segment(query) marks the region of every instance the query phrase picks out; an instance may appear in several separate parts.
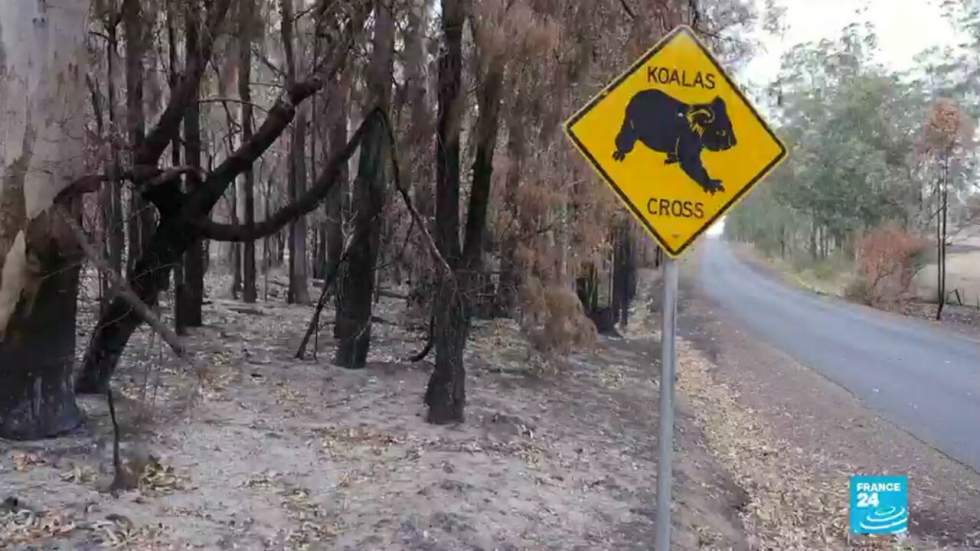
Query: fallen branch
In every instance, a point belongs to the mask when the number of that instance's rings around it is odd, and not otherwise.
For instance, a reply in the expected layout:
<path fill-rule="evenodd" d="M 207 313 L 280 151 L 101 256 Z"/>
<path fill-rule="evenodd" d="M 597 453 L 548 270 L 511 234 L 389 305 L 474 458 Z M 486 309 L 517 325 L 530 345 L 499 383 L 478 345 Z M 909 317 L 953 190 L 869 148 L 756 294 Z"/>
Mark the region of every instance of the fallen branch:
<path fill-rule="evenodd" d="M 389 119 L 385 114 L 383 121 L 389 143 L 389 149 L 392 166 L 393 178 L 396 187 L 403 199 L 412 217 L 422 234 L 429 250 L 439 267 L 455 285 L 455 280 L 452 269 L 439 250 L 427 228 L 424 220 L 413 204 L 409 193 L 401 181 L 399 164 L 397 154 L 397 142 Z"/>
<path fill-rule="evenodd" d="M 344 247 L 341 255 L 337 262 L 333 265 L 331 271 L 326 275 L 321 293 L 306 332 L 302 340 L 296 353 L 295 358 L 303 360 L 305 357 L 305 351 L 311 337 L 319 328 L 319 321 L 322 311 L 326 304 L 329 291 L 332 286 L 335 282 L 341 267 L 346 260 L 355 243 L 366 236 L 365 234 L 373 227 L 369 224 L 361 228 L 361 231 L 351 235 Z M 316 350 L 313 351 L 315 357 Z"/>
<path fill-rule="evenodd" d="M 158 316 L 142 301 L 123 278 L 113 269 L 107 259 L 102 256 L 91 242 L 80 225 L 62 205 L 57 205 L 53 207 L 67 225 L 88 259 L 100 270 L 106 273 L 109 280 L 113 285 L 112 295 L 121 297 L 136 313 L 145 322 L 168 344 L 176 356 L 186 359 L 186 351 L 178 336 L 160 320 Z"/>

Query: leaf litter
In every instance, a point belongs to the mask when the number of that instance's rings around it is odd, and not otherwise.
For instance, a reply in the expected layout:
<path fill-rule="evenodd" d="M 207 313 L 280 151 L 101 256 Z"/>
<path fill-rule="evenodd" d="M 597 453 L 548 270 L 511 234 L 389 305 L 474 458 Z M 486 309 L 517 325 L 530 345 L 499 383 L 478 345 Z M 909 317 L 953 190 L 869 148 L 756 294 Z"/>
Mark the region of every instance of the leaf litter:
<path fill-rule="evenodd" d="M 209 377 L 199 381 L 169 357 L 147 331 L 137 333 L 116 377 L 119 393 L 144 406 L 147 413 L 133 429 L 164 459 L 150 465 L 140 480 L 140 490 L 115 498 L 98 492 L 86 466 L 104 474 L 108 463 L 80 450 L 107 449 L 109 426 L 98 399 L 81 400 L 90 417 L 92 435 L 76 437 L 64 455 L 80 467 L 61 468 L 29 453 L 0 460 L 0 479 L 6 489 L 48 509 L 31 517 L 0 518 L 1 541 L 93 543 L 146 549 L 182 547 L 413 549 L 527 548 L 646 549 L 653 538 L 655 489 L 654 397 L 658 386 L 647 359 L 618 339 L 602 339 L 594 350 L 550 360 L 536 353 L 513 320 L 476 321 L 466 351 L 468 378 L 467 423 L 439 428 L 424 423 L 421 397 L 431 365 L 404 363 L 425 339 L 396 300 L 381 298 L 376 315 L 396 323 L 375 325 L 368 369 L 353 372 L 331 366 L 332 340 L 321 332 L 316 360 L 296 361 L 292 356 L 310 314 L 309 308 L 273 303 L 256 304 L 257 316 L 212 288 L 205 316 L 209 323 L 188 338 L 190 352 L 210 360 Z M 737 493 L 726 485 L 725 465 L 753 470 L 769 467 L 786 452 L 776 444 L 758 465 L 741 450 L 766 435 L 745 411 L 731 419 L 700 417 L 698 427 L 680 420 L 681 441 L 704 426 L 713 450 L 687 449 L 679 465 L 692 479 L 680 490 L 676 548 L 730 549 L 745 543 L 730 503 Z M 739 475 L 752 497 L 742 520 L 775 548 L 816 540 L 801 532 L 777 534 L 786 521 L 768 500 L 788 499 L 774 479 Z M 734 407 L 734 399 L 712 393 L 708 380 L 683 376 L 682 384 L 699 388 L 701 398 Z M 639 317 L 630 331 L 650 333 Z M 825 528 L 831 536 L 838 527 L 830 521 Z"/>

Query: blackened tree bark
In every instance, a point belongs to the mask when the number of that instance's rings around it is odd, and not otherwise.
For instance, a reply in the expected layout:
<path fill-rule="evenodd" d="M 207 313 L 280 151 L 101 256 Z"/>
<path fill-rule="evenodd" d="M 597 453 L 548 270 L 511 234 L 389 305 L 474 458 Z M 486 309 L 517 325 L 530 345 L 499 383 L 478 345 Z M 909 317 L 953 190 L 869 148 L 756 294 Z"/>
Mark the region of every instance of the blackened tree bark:
<path fill-rule="evenodd" d="M 442 26 L 444 45 L 439 59 L 437 144 L 436 235 L 439 250 L 454 272 L 454 277 L 440 282 L 434 305 L 433 341 L 436 354 L 435 366 L 426 390 L 425 403 L 429 406 L 427 420 L 432 423 L 441 424 L 464 421 L 465 400 L 465 370 L 463 354 L 470 327 L 473 297 L 478 283 L 483 250 L 504 71 L 503 61 L 492 47 L 479 52 L 482 71 L 478 88 L 479 101 L 476 128 L 476 152 L 465 232 L 465 242 L 461 248 L 459 238 L 460 155 L 459 122 L 462 58 L 462 27 L 465 15 L 463 2 L 459 0 L 442 0 Z M 472 18 L 474 26 L 482 24 Z"/>
<path fill-rule="evenodd" d="M 135 153 L 143 147 L 145 137 L 145 116 L 143 104 L 145 37 L 146 26 L 144 20 L 141 4 L 138 0 L 124 0 L 121 7 L 121 13 L 124 30 L 126 61 L 126 82 L 127 128 L 133 153 L 132 165 L 138 164 Z M 139 193 L 133 192 L 130 196 L 128 225 L 129 241 L 127 266 L 131 269 L 142 253 L 153 230 L 154 214 L 152 205 L 143 199 Z"/>
<path fill-rule="evenodd" d="M 0 79 L 0 97 L 8 99 L 4 111 L 4 146 L 0 150 L 0 438 L 33 439 L 53 436 L 72 430 L 83 421 L 71 388 L 76 332 L 76 301 L 81 254 L 57 209 L 66 208 L 74 218 L 81 217 L 78 198 L 54 201 L 82 168 L 84 153 L 85 76 L 89 57 L 86 47 L 89 2 L 1 2 L 0 10 L 0 74 L 33 77 Z"/>
<path fill-rule="evenodd" d="M 106 170 L 108 181 L 101 191 L 100 201 L 106 234 L 106 253 L 110 267 L 118 273 L 123 273 L 123 258 L 125 246 L 125 227 L 123 214 L 122 185 L 119 176 L 121 168 L 120 149 L 117 140 L 111 140 L 109 144 L 110 150 L 110 157 Z M 96 3 L 96 11 L 102 19 L 106 37 L 106 91 L 107 103 L 105 111 L 109 122 L 109 128 L 116 129 L 118 122 L 116 80 L 116 68 L 118 64 L 118 33 L 119 19 L 114 8 L 104 5 L 103 0 Z M 104 287 L 103 303 L 100 307 L 105 309 L 110 299 L 108 293 L 109 287 Z"/>
<path fill-rule="evenodd" d="M 384 205 L 385 189 L 385 146 L 387 133 L 378 125 L 366 137 L 360 152 L 357 177 L 353 185 L 354 223 L 354 233 L 367 236 L 353 244 L 341 269 L 338 303 L 335 320 L 338 343 L 334 363 L 339 366 L 355 369 L 364 367 L 370 345 L 372 301 L 375 284 L 375 270 L 380 247 L 381 227 L 380 216 Z M 386 112 L 390 108 L 394 41 L 394 20 L 388 5 L 380 0 L 376 0 L 374 9 L 375 17 L 372 60 L 368 68 L 366 82 L 368 89 L 366 113 L 374 106 Z"/>
<path fill-rule="evenodd" d="M 203 244 L 200 239 L 193 239 L 190 244 L 181 262 L 182 269 L 179 273 L 175 291 L 175 321 L 177 332 L 182 335 L 187 327 L 200 327 L 203 323 L 202 307 L 204 290 Z M 186 110 L 184 118 L 184 133 L 185 161 L 188 166 L 201 168 L 202 162 L 200 115 L 200 107 L 197 101 L 198 94 L 195 92 Z M 195 2 L 188 2 L 186 12 L 186 60 L 194 59 L 200 55 L 199 34 L 200 16 Z M 192 175 L 188 180 L 187 190 L 193 189 L 197 183 Z"/>
<path fill-rule="evenodd" d="M 442 0 L 442 30 L 444 42 L 438 59 L 436 173 L 436 207 L 435 238 L 438 249 L 454 272 L 458 270 L 462 254 L 459 238 L 460 158 L 459 110 L 455 102 L 460 101 L 462 70 L 462 28 L 465 20 L 462 0 Z M 436 353 L 436 363 L 425 392 L 425 402 L 428 407 L 427 421 L 437 424 L 460 422 L 464 419 L 465 393 L 465 372 L 463 357 L 468 324 L 462 293 L 457 281 L 443 275 L 437 289 L 433 306 L 433 340 Z"/>
<path fill-rule="evenodd" d="M 296 105 L 310 96 L 317 88 L 316 84 L 304 83 L 293 89 L 272 108 L 250 143 L 244 144 L 210 173 L 206 179 L 184 198 L 179 207 L 162 218 L 149 247 L 127 278 L 138 297 L 145 303 L 152 306 L 157 303 L 158 294 L 165 286 L 167 271 L 190 247 L 200 234 L 194 230 L 196 224 L 207 219 L 207 215 L 224 194 L 225 189 L 269 147 L 287 128 L 295 116 Z M 82 372 L 76 384 L 76 391 L 80 393 L 103 393 L 129 338 L 142 321 L 125 300 L 116 297 L 100 319 L 85 355 Z"/>
<path fill-rule="evenodd" d="M 26 234 L 25 247 L 37 262 L 37 275 L 41 276 L 33 296 L 19 300 L 9 321 L 6 333 L 0 341 L 0 365 L 4 366 L 3 383 L 0 387 L 0 437 L 27 440 L 57 435 L 76 428 L 83 419 L 76 405 L 71 386 L 71 369 L 74 362 L 75 344 L 76 303 L 81 257 L 81 252 L 72 246 L 70 235 L 54 212 L 49 212 L 31 221 Z M 74 217 L 80 217 L 80 210 L 76 201 Z"/>
<path fill-rule="evenodd" d="M 252 55 L 251 50 L 253 31 L 255 20 L 253 0 L 240 0 L 239 41 L 239 73 L 238 90 L 242 105 L 242 129 L 243 143 L 248 143 L 252 138 L 253 132 L 252 121 L 253 113 L 250 89 Z M 243 243 L 243 300 L 247 303 L 253 303 L 257 300 L 255 240 Z M 244 198 L 244 223 L 247 229 L 253 227 L 255 219 L 255 189 L 253 172 L 250 167 L 244 174 L 243 194 Z"/>
<path fill-rule="evenodd" d="M 232 270 L 232 277 L 231 294 L 234 299 L 238 299 L 242 291 L 242 248 L 240 243 L 231 243 L 229 247 L 229 252 L 228 263 Z M 239 183 L 237 182 L 230 186 L 229 202 L 230 212 L 230 220 L 232 224 L 238 225 L 240 221 L 239 214 L 239 200 L 238 191 Z"/>
<path fill-rule="evenodd" d="M 482 72 L 478 89 L 478 116 L 475 135 L 476 140 L 475 157 L 472 167 L 472 184 L 464 237 L 463 264 L 466 295 L 470 313 L 482 316 L 487 315 L 488 305 L 493 295 L 492 286 L 484 266 L 484 248 L 488 246 L 487 215 L 489 205 L 494 154 L 498 135 L 499 117 L 504 72 L 502 52 L 492 46 L 480 49 L 480 59 Z M 472 18 L 474 27 L 484 24 Z"/>
<path fill-rule="evenodd" d="M 348 194 L 349 178 L 346 163 L 337 175 L 338 181 L 327 197 L 325 208 L 326 219 L 325 223 L 326 259 L 325 273 L 331 273 L 338 268 L 343 249 L 344 236 L 343 231 L 345 214 L 344 201 Z M 350 77 L 346 75 L 334 81 L 335 91 L 332 95 L 328 146 L 331 153 L 335 154 L 344 147 L 348 139 L 349 99 Z M 339 331 L 335 323 L 332 331 L 334 338 L 339 338 Z M 340 293 L 335 293 L 336 309 L 339 309 Z"/>
<path fill-rule="evenodd" d="M 161 218 L 150 244 L 127 278 L 132 289 L 144 303 L 155 306 L 159 292 L 164 288 L 167 271 L 201 233 L 195 229 L 206 223 L 210 212 L 232 182 L 255 162 L 283 133 L 295 119 L 297 107 L 322 87 L 322 78 L 316 77 L 288 87 L 268 112 L 250 142 L 243 144 L 207 174 L 203 182 L 184 195 L 168 186 L 154 186 L 145 192 L 161 212 Z M 155 166 L 180 123 L 184 111 L 193 98 L 213 49 L 213 43 L 230 4 L 230 0 L 215 0 L 209 4 L 207 32 L 202 33 L 202 45 L 196 57 L 187 60 L 185 73 L 141 151 L 136 156 L 143 166 Z M 76 383 L 76 391 L 87 393 L 103 392 L 131 335 L 142 321 L 125 300 L 114 299 L 105 313 L 101 315 L 85 355 L 82 372 Z M 331 79 L 344 65 L 355 37 L 363 27 L 367 11 L 365 2 L 352 2 L 336 8 L 346 10 L 344 21 L 321 72 L 323 79 Z M 277 226 L 269 233 L 251 234 L 251 239 L 263 237 L 282 227 Z"/>
<path fill-rule="evenodd" d="M 310 304 L 310 299 L 307 277 L 307 252 L 306 242 L 307 226 L 305 217 L 299 217 L 289 227 L 289 285 L 286 302 L 300 304 Z M 290 201 L 296 201 L 303 195 L 306 185 L 306 159 L 305 161 L 307 114 L 306 109 L 301 106 L 292 129 L 289 155 L 288 186 Z M 293 0 L 280 0 L 282 18 L 281 31 L 286 61 L 286 75 L 288 86 L 296 82 L 297 68 L 294 39 L 294 18 Z"/>
<path fill-rule="evenodd" d="M 166 15 L 167 19 L 168 46 L 169 62 L 169 84 L 171 93 L 174 93 L 179 83 L 179 61 L 177 31 L 178 9 L 174 2 L 168 2 Z M 173 273 L 175 294 L 174 315 L 174 328 L 177 335 L 186 335 L 186 325 L 182 318 L 182 309 L 178 306 L 182 297 L 185 280 L 183 264 L 179 262 L 174 266 Z M 171 145 L 171 162 L 174 167 L 181 166 L 181 155 L 182 151 L 181 140 L 179 134 L 173 137 Z"/>
<path fill-rule="evenodd" d="M 940 320 L 946 300 L 946 263 L 948 204 L 949 170 L 952 153 L 950 146 L 942 149 L 941 160 L 941 168 L 939 196 L 940 211 L 937 217 L 937 302 L 936 321 Z"/>
<path fill-rule="evenodd" d="M 636 278 L 636 267 L 629 223 L 624 221 L 615 231 L 614 242 L 614 247 L 612 306 L 614 320 L 625 326 L 628 325 L 629 307 L 635 294 Z"/>

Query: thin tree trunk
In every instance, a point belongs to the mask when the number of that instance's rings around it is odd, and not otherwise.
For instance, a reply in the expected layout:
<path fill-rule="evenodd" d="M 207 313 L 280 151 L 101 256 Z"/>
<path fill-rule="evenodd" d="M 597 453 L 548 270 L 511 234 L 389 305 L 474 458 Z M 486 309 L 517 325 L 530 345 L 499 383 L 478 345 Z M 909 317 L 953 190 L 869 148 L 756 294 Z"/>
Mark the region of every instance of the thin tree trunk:
<path fill-rule="evenodd" d="M 519 92 L 514 94 L 515 102 L 508 117 L 506 150 L 509 163 L 505 177 L 504 201 L 515 220 L 519 216 L 520 206 L 517 202 L 517 192 L 520 185 L 526 146 L 523 102 Z M 515 254 L 517 228 L 511 228 L 515 235 L 507 235 L 505 244 L 500 251 L 500 273 L 497 290 L 496 307 L 499 313 L 506 316 L 513 312 L 517 299 L 517 293 L 520 283 Z"/>
<path fill-rule="evenodd" d="M 364 368 L 370 344 L 372 301 L 375 284 L 375 271 L 379 253 L 385 189 L 385 131 L 376 124 L 361 146 L 357 178 L 354 184 L 355 233 L 368 236 L 353 245 L 341 270 L 341 285 L 336 320 L 337 351 L 334 360 L 336 365 L 348 368 Z M 394 21 L 387 5 L 379 0 L 375 4 L 375 25 L 373 41 L 373 57 L 368 68 L 367 85 L 369 91 L 364 111 L 368 113 L 373 106 L 386 111 L 390 108 L 394 39 Z"/>
<path fill-rule="evenodd" d="M 614 257 L 612 282 L 613 286 L 612 299 L 613 321 L 620 323 L 624 326 L 628 325 L 629 304 L 632 298 L 631 281 L 635 280 L 635 266 L 632 256 L 632 246 L 630 238 L 630 232 L 628 223 L 624 222 L 615 232 Z"/>
<path fill-rule="evenodd" d="M 459 238 L 460 156 L 459 111 L 455 103 L 460 100 L 462 73 L 462 29 L 464 21 L 464 7 L 461 0 L 442 0 L 442 27 L 444 42 L 438 61 L 438 106 L 436 164 L 436 206 L 435 239 L 440 252 L 454 272 L 458 271 L 462 254 Z M 441 424 L 464 421 L 465 401 L 465 371 L 463 356 L 468 327 L 468 317 L 458 280 L 447 280 L 445 274 L 438 286 L 433 306 L 434 310 L 433 339 L 436 356 L 435 366 L 426 388 L 425 401 L 429 409 L 427 419 L 430 423 Z"/>
<path fill-rule="evenodd" d="M 338 175 L 338 181 L 328 196 L 325 203 L 326 215 L 325 229 L 326 273 L 331 273 L 336 270 L 343 250 L 344 198 L 348 195 L 349 177 L 347 167 L 345 164 Z M 350 76 L 344 76 L 334 82 L 335 93 L 331 95 L 330 109 L 331 113 L 328 140 L 329 152 L 339 152 L 348 141 L 348 122 L 349 114 L 348 95 L 350 87 Z M 334 329 L 334 338 L 338 337 L 336 323 Z M 334 293 L 338 298 L 339 306 L 339 293 Z"/>
<path fill-rule="evenodd" d="M 249 142 L 253 137 L 252 118 L 253 114 L 250 85 L 251 75 L 251 50 L 253 31 L 255 20 L 253 0 L 240 0 L 239 29 L 239 71 L 238 92 L 243 103 L 241 111 L 242 115 L 243 143 Z M 255 303 L 257 298 L 255 241 L 248 241 L 243 244 L 243 300 L 247 303 Z M 255 217 L 255 196 L 253 171 L 249 168 L 244 174 L 243 194 L 244 198 L 244 224 L 249 230 L 254 227 Z"/>
<path fill-rule="evenodd" d="M 938 261 L 937 265 L 938 279 L 938 304 L 936 316 L 936 320 L 941 320 L 942 313 L 946 300 L 946 248 L 947 234 L 949 167 L 950 152 L 946 152 L 943 159 L 942 175 L 942 179 L 940 191 L 941 211 L 941 218 L 937 222 L 939 239 L 938 248 Z"/>
<path fill-rule="evenodd" d="M 167 17 L 167 23 L 169 63 L 169 85 L 172 94 L 176 89 L 179 78 L 176 23 L 177 19 L 177 8 L 174 2 L 168 2 Z M 179 306 L 186 279 L 183 265 L 179 262 L 174 266 L 173 274 L 175 294 L 174 307 L 174 329 L 177 335 L 186 335 L 186 328 L 182 316 L 182 308 Z M 181 166 L 181 154 L 180 135 L 175 135 L 171 144 L 171 162 L 174 167 Z"/>
<path fill-rule="evenodd" d="M 118 142 L 114 139 L 109 141 L 110 157 L 106 171 L 109 178 L 102 191 L 103 195 L 101 202 L 106 236 L 107 252 L 110 267 L 118 273 L 122 273 L 123 267 L 122 263 L 125 246 L 125 227 L 123 215 L 122 188 L 118 175 L 120 171 L 121 163 Z M 107 38 L 106 49 L 106 82 L 107 102 L 106 111 L 110 129 L 115 129 L 118 123 L 116 85 L 116 67 L 118 63 L 118 24 L 115 13 L 97 4 L 97 10 L 103 17 L 105 22 L 104 26 Z M 99 309 L 104 309 L 111 298 L 107 293 L 103 293 L 103 303 Z"/>
<path fill-rule="evenodd" d="M 145 137 L 145 116 L 143 104 L 144 60 L 145 46 L 144 39 L 145 25 L 140 1 L 126 0 L 122 4 L 122 19 L 124 28 L 126 59 L 127 117 L 127 127 L 134 157 L 142 147 Z M 139 193 L 131 192 L 130 197 L 128 229 L 129 233 L 129 246 L 127 266 L 131 269 L 144 250 L 145 244 L 153 230 L 153 207 L 142 198 Z"/>
<path fill-rule="evenodd" d="M 426 70 L 428 57 L 425 50 L 425 46 L 430 14 L 429 2 L 420 2 L 410 7 L 406 17 L 408 27 L 406 32 L 404 54 L 405 87 L 404 98 L 409 119 L 407 124 L 408 130 L 402 134 L 399 150 L 405 156 L 420 157 L 431 154 L 435 130 L 427 96 L 427 77 Z M 431 163 L 417 162 L 409 166 L 414 202 L 430 233 L 435 233 L 431 222 L 434 218 L 434 168 Z M 432 270 L 426 255 L 413 255 L 409 262 L 410 278 L 409 304 L 420 309 L 432 309 L 432 292 L 435 285 Z"/>
<path fill-rule="evenodd" d="M 228 263 L 232 271 L 232 277 L 231 294 L 234 299 L 238 299 L 242 291 L 242 258 L 241 243 L 229 243 L 229 254 Z M 234 225 L 238 225 L 240 222 L 238 210 L 239 210 L 239 196 L 238 191 L 239 183 L 237 182 L 230 186 L 229 206 L 230 204 L 230 222 Z"/>
<path fill-rule="evenodd" d="M 289 285 L 286 302 L 300 304 L 309 304 L 310 300 L 307 277 L 306 239 L 307 227 L 305 217 L 301 216 L 289 226 Z M 289 158 L 288 187 L 290 202 L 295 201 L 305 192 L 306 184 L 305 146 L 307 115 L 305 107 L 301 106 L 292 128 Z M 286 75 L 288 84 L 295 83 L 298 70 L 294 42 L 294 0 L 280 0 L 282 19 L 282 34 L 283 46 L 286 59 Z"/>
<path fill-rule="evenodd" d="M 199 327 L 203 325 L 202 307 L 204 290 L 204 248 L 200 239 L 193 239 L 182 260 L 183 274 L 181 282 L 176 288 L 175 299 L 175 316 L 178 333 L 182 333 L 186 327 Z M 185 162 L 188 166 L 202 167 L 202 154 L 200 116 L 200 107 L 196 100 L 196 91 L 193 100 L 185 113 L 184 122 Z M 199 46 L 199 31 L 200 17 L 194 2 L 187 4 L 186 17 L 186 59 L 191 59 L 196 56 Z M 193 190 L 198 184 L 192 181 L 186 191 Z"/>

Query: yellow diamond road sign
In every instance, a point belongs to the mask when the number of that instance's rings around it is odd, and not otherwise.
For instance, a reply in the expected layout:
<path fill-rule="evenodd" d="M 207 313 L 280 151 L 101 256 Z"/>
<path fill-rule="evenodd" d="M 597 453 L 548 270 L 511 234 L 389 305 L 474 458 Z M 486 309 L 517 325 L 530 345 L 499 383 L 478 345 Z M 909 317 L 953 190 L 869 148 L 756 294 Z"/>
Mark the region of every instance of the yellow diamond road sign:
<path fill-rule="evenodd" d="M 785 148 L 690 28 L 679 26 L 566 122 L 565 130 L 578 149 L 651 232 L 670 256 L 677 257 L 705 230 L 741 198 L 785 157 Z"/>

